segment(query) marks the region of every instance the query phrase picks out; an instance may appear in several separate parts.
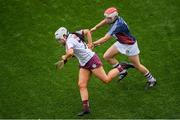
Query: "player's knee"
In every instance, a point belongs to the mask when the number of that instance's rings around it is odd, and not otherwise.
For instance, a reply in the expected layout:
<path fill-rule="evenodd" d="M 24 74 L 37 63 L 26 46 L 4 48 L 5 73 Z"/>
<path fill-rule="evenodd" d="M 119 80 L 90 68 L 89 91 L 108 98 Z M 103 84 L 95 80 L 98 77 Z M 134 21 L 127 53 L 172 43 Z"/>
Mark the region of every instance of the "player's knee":
<path fill-rule="evenodd" d="M 108 78 L 106 78 L 102 81 L 106 84 L 108 84 L 110 82 L 110 78 L 106 77 Z"/>
<path fill-rule="evenodd" d="M 88 87 L 87 86 L 84 82 L 80 82 L 78 83 L 79 89 L 81 89 Z"/>
<path fill-rule="evenodd" d="M 103 56 L 104 59 L 108 61 L 110 58 L 110 56 L 105 53 Z"/>

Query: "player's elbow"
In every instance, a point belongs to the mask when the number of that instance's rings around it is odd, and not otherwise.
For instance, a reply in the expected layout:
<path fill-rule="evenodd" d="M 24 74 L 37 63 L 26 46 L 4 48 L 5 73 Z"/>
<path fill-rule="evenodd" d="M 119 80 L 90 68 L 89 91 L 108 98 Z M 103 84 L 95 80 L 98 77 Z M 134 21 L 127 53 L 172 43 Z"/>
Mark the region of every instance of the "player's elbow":
<path fill-rule="evenodd" d="M 73 50 L 72 52 L 69 53 L 70 56 L 73 56 L 74 54 Z"/>
<path fill-rule="evenodd" d="M 104 38 L 106 41 L 110 39 L 111 37 L 111 35 L 107 34 L 104 36 Z"/>
<path fill-rule="evenodd" d="M 74 55 L 74 51 L 75 50 L 72 49 L 68 50 L 68 54 L 69 56 L 73 56 Z"/>

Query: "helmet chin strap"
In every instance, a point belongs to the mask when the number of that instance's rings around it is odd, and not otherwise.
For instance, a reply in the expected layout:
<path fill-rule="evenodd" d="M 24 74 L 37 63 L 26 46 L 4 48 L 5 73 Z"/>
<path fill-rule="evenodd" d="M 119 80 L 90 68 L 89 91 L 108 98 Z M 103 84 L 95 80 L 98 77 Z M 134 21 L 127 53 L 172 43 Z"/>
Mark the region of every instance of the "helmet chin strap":
<path fill-rule="evenodd" d="M 67 31 L 66 35 L 67 33 L 67 37 L 68 37 L 70 33 Z"/>
<path fill-rule="evenodd" d="M 65 34 L 63 35 L 64 39 L 63 38 L 64 44 L 63 44 L 65 47 L 67 39 L 70 33 L 67 31 L 66 36 Z"/>
<path fill-rule="evenodd" d="M 111 20 L 113 21 L 109 23 L 111 24 L 114 24 L 118 18 L 118 16 L 115 16 L 114 20 Z"/>
<path fill-rule="evenodd" d="M 112 24 L 115 23 L 118 18 L 118 16 L 115 16 L 115 18 L 113 22 L 112 23 Z"/>

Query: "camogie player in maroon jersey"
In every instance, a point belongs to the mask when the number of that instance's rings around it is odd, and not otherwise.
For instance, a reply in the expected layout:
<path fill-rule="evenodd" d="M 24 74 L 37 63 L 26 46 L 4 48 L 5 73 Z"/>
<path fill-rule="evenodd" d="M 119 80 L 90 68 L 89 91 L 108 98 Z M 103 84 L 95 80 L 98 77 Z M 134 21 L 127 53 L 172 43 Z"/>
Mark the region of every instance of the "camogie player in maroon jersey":
<path fill-rule="evenodd" d="M 90 113 L 89 104 L 89 99 L 87 85 L 88 87 L 88 82 L 91 76 L 91 73 L 94 74 L 94 75 L 105 83 L 109 83 L 112 79 L 121 74 L 124 70 L 129 68 L 132 67 L 132 66 L 128 64 L 124 64 L 123 66 L 119 65 L 119 66 L 109 71 L 107 75 L 106 72 L 105 72 L 101 61 L 95 52 L 88 48 L 90 48 L 92 47 L 92 43 L 91 32 L 87 29 L 79 31 L 73 33 L 69 33 L 67 29 L 63 27 L 60 27 L 55 33 L 55 37 L 59 43 L 64 45 L 66 49 L 66 54 L 62 56 L 61 60 L 60 60 L 56 63 L 57 67 L 61 69 L 63 67 L 64 63 L 74 55 L 79 61 L 80 66 L 79 71 L 79 78 L 78 82 L 81 98 L 83 107 L 83 111 L 78 114 L 78 116 L 82 116 L 86 114 Z M 88 47 L 86 44 L 84 38 L 84 36 L 87 36 L 88 42 Z"/>

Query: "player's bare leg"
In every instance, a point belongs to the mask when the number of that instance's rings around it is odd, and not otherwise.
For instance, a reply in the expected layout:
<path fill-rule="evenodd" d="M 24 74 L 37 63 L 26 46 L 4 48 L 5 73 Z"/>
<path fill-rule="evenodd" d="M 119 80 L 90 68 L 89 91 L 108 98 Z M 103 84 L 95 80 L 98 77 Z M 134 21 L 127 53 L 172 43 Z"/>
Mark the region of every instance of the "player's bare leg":
<path fill-rule="evenodd" d="M 115 57 L 118 53 L 119 55 L 119 52 L 115 45 L 114 44 L 104 53 L 103 57 L 107 62 L 113 66 L 113 68 L 119 67 L 119 65 L 120 65 L 118 61 Z M 123 72 L 119 75 L 119 80 L 122 80 L 127 74 L 127 70 L 123 70 L 125 71 Z M 125 68 L 124 69 L 128 68 L 132 68 L 133 66 L 132 65 L 128 63 L 124 63 L 124 66 L 121 66 Z"/>
<path fill-rule="evenodd" d="M 129 60 L 133 63 L 134 67 L 139 71 L 146 77 L 148 81 L 146 86 L 146 90 L 148 87 L 152 87 L 156 84 L 156 80 L 145 66 L 140 63 L 139 55 L 134 55 L 136 56 L 129 56 Z"/>
<path fill-rule="evenodd" d="M 91 73 L 89 70 L 81 68 L 79 72 L 79 80 L 78 84 L 80 91 L 80 93 L 82 101 L 83 107 L 83 111 L 78 114 L 78 116 L 82 116 L 86 114 L 90 113 L 89 105 L 88 96 L 88 92 L 87 87 L 88 83 Z M 107 75 L 102 66 L 98 68 L 92 70 L 92 73 L 100 79 L 105 83 L 109 83 L 112 79 L 118 75 L 119 75 L 120 72 L 124 70 L 123 69 L 122 67 L 115 68 L 111 70 L 108 74 L 109 75 Z"/>
<path fill-rule="evenodd" d="M 139 59 L 139 55 L 134 55 L 136 56 L 129 56 L 129 60 L 133 63 L 134 67 L 138 70 L 144 75 L 150 71 L 145 67 L 145 66 L 141 64 Z"/>
<path fill-rule="evenodd" d="M 83 111 L 78 114 L 78 116 L 83 116 L 84 114 L 88 114 L 90 112 L 89 108 L 88 93 L 87 87 L 91 72 L 89 70 L 81 68 L 79 71 L 79 79 L 78 84 L 80 91 L 81 98 L 83 106 Z"/>
<path fill-rule="evenodd" d="M 123 69 L 122 67 L 115 68 L 109 71 L 109 72 L 107 75 L 102 66 L 100 67 L 92 70 L 92 72 L 93 74 L 105 83 L 110 83 L 108 82 L 113 81 L 111 80 L 120 74 L 121 71 L 122 73 Z"/>
<path fill-rule="evenodd" d="M 117 59 L 115 59 L 115 57 L 119 52 L 116 47 L 117 46 L 113 45 L 104 53 L 103 57 L 106 61 L 114 67 L 116 67 L 119 63 Z"/>

